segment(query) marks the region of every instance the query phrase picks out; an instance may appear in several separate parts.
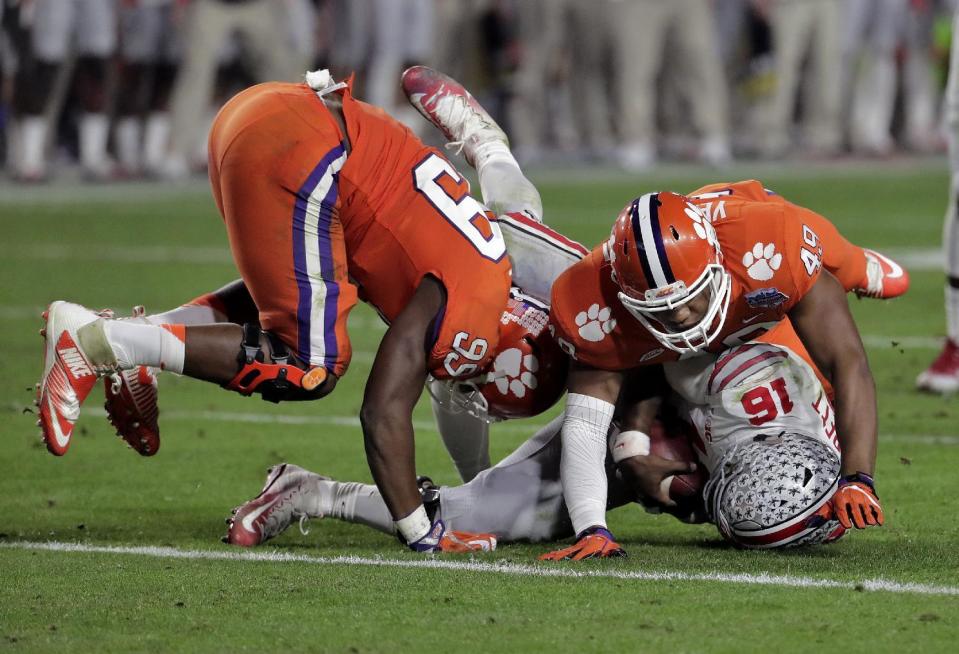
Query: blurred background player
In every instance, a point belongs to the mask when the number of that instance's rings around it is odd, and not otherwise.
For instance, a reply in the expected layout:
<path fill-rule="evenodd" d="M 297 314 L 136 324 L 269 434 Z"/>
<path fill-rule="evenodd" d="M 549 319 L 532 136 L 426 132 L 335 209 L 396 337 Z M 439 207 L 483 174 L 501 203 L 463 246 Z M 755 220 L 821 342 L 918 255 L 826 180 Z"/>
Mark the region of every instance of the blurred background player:
<path fill-rule="evenodd" d="M 115 139 L 117 161 L 124 177 L 135 177 L 145 174 L 154 175 L 159 173 L 166 156 L 170 133 L 169 101 L 182 50 L 183 4 L 177 0 L 127 0 L 121 3 L 119 12 L 120 30 L 120 71 L 117 88 Z"/>
<path fill-rule="evenodd" d="M 292 0 L 277 2 L 270 0 L 192 0 L 188 6 L 185 21 L 183 61 L 174 86 L 171 108 L 171 141 L 164 169 L 164 176 L 175 179 L 187 176 L 193 167 L 197 143 L 206 141 L 202 130 L 214 92 L 215 75 L 222 51 L 232 37 L 239 35 L 243 44 L 244 59 L 249 65 L 254 81 L 293 81 L 303 76 L 302 59 L 298 54 L 296 41 L 291 36 L 289 5 Z"/>
<path fill-rule="evenodd" d="M 104 5 L 125 14 L 103 33 L 123 47 L 122 59 L 104 66 L 103 47 L 89 48 L 88 27 L 77 27 L 76 49 L 53 61 L 65 72 L 78 57 L 77 82 L 70 88 L 51 71 L 49 55 L 34 46 L 35 37 L 48 32 L 49 0 L 6 0 L 8 22 L 31 32 L 27 45 L 17 44 L 4 65 L 20 69 L 18 89 L 3 98 L 21 119 L 10 136 L 15 147 L 8 166 L 17 179 L 40 180 L 51 175 L 43 151 L 71 155 L 78 149 L 84 175 L 98 179 L 113 171 L 103 156 L 102 115 L 113 119 L 111 151 L 123 169 L 154 168 L 156 143 L 169 150 L 162 176 L 176 180 L 205 168 L 202 146 L 214 112 L 234 91 L 266 78 L 292 80 L 308 67 L 327 66 L 344 76 L 359 70 L 362 94 L 408 118 L 389 78 L 409 62 L 432 63 L 466 81 L 512 138 L 519 160 L 552 163 L 595 161 L 638 170 L 658 160 L 697 160 L 715 164 L 759 152 L 767 157 L 840 156 L 848 148 L 859 155 L 936 151 L 944 146 L 936 126 L 939 90 L 935 71 L 944 66 L 940 19 L 945 0 L 730 0 L 719 3 L 702 0 L 598 0 L 592 4 L 553 0 L 166 0 L 114 0 Z M 155 21 L 137 17 L 173 2 L 184 34 L 156 41 Z M 187 59 L 172 91 L 166 64 L 178 38 Z M 166 70 L 146 74 L 142 54 L 149 43 L 157 43 L 151 54 Z M 161 109 L 167 92 L 171 101 L 170 140 L 165 142 Z M 86 0 L 63 0 L 59 20 L 77 14 L 71 7 Z M 152 93 L 135 90 L 154 83 L 155 111 L 143 108 Z M 843 121 L 839 106 L 852 105 L 855 121 Z M 106 24 L 84 8 L 83 24 Z M 792 148 L 797 125 L 804 125 L 800 148 Z M 137 131 L 145 151 L 136 153 Z"/>
<path fill-rule="evenodd" d="M 918 376 L 917 385 L 919 389 L 939 393 L 951 393 L 959 390 L 959 40 L 956 36 L 959 25 L 959 9 L 953 19 L 953 37 L 950 62 L 950 70 L 946 94 L 946 117 L 950 170 L 952 175 L 949 198 L 943 226 L 943 248 L 945 256 L 946 279 L 945 290 L 945 306 L 947 337 L 941 352 L 925 371 Z"/>
<path fill-rule="evenodd" d="M 775 79 L 774 90 L 763 113 L 763 139 L 760 147 L 762 155 L 771 158 L 783 157 L 791 146 L 797 94 L 802 90 L 804 134 L 801 144 L 805 150 L 820 156 L 831 156 L 838 152 L 841 143 L 840 108 L 841 97 L 840 62 L 842 12 L 843 0 L 770 0 L 755 3 L 769 20 L 772 35 Z M 809 62 L 807 75 L 803 75 L 807 56 Z M 804 77 L 808 78 L 808 84 L 801 84 Z"/>
<path fill-rule="evenodd" d="M 48 175 L 47 154 L 50 145 L 50 115 L 58 73 L 70 61 L 69 54 L 76 53 L 73 81 L 80 107 L 78 134 L 80 162 L 84 176 L 97 180 L 108 179 L 112 173 L 112 164 L 107 155 L 109 128 L 107 86 L 108 64 L 116 49 L 116 0 L 32 0 L 32 4 L 22 4 L 20 11 L 29 13 L 24 18 L 31 25 L 30 54 L 33 66 L 19 102 L 22 109 L 18 128 L 17 151 L 14 167 L 14 175 L 22 181 L 41 181 Z"/>

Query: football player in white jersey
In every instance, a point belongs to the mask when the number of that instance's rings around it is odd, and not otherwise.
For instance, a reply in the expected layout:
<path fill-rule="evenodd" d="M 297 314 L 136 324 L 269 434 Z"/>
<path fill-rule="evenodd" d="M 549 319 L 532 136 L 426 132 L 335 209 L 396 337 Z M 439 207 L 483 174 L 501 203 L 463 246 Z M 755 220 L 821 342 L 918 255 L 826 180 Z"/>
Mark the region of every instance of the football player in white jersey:
<path fill-rule="evenodd" d="M 837 447 L 832 406 L 813 370 L 791 351 L 771 344 L 751 343 L 708 357 L 666 366 L 666 376 L 675 392 L 669 400 L 695 429 L 696 455 L 710 477 L 699 498 L 698 519 L 708 516 L 726 539 L 742 547 L 768 548 L 821 543 L 837 539 L 852 524 L 864 524 L 862 516 L 834 516 L 829 501 L 839 483 L 840 455 Z M 498 464 L 463 485 L 437 488 L 426 482 L 421 487 L 429 510 L 451 530 L 493 534 L 500 542 L 553 540 L 573 535 L 572 528 L 563 500 L 560 472 L 562 416 L 558 416 Z M 365 525 L 392 535 L 393 521 L 375 486 L 353 482 L 338 482 L 291 464 L 281 464 L 271 469 L 260 495 L 234 510 L 228 540 L 234 544 L 254 545 L 280 534 L 295 521 L 327 517 Z M 652 506 L 673 504 L 655 489 L 668 487 L 669 474 L 684 475 L 695 471 L 696 462 L 664 462 L 650 452 L 648 412 L 623 412 L 610 431 L 608 462 L 611 506 L 621 506 L 637 500 Z M 650 479 L 651 461 L 658 472 Z M 696 520 L 695 512 L 681 517 Z"/>

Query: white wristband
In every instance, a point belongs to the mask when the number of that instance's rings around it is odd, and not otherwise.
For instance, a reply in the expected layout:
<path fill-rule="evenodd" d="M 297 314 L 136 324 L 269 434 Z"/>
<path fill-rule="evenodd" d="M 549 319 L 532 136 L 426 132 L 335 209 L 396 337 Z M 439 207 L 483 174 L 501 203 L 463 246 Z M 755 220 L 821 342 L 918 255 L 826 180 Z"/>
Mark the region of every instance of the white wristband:
<path fill-rule="evenodd" d="M 400 519 L 394 521 L 394 525 L 397 531 L 408 544 L 418 541 L 428 534 L 430 531 L 432 524 L 428 517 L 424 506 L 421 505 L 408 515 Z"/>
<path fill-rule="evenodd" d="M 612 434 L 609 440 L 609 445 L 611 454 L 613 461 L 617 463 L 625 459 L 635 456 L 645 456 L 650 454 L 650 439 L 648 435 L 638 430 L 630 430 Z"/>

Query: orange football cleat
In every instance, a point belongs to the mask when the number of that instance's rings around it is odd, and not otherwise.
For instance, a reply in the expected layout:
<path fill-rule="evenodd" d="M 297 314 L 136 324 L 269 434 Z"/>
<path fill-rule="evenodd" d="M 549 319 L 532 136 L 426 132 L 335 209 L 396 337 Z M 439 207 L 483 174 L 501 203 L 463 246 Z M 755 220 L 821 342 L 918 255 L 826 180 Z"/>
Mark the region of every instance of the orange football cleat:
<path fill-rule="evenodd" d="M 888 257 L 874 250 L 863 248 L 867 261 L 867 275 L 864 285 L 853 290 L 860 297 L 870 297 L 880 299 L 891 299 L 902 295 L 908 290 L 910 281 L 907 271 L 897 263 Z"/>

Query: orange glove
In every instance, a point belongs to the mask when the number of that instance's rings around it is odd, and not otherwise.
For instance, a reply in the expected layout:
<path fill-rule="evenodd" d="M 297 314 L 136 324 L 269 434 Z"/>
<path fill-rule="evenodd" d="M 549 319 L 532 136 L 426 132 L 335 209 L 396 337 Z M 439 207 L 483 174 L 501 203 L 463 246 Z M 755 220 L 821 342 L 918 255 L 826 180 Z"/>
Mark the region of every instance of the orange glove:
<path fill-rule="evenodd" d="M 884 522 L 884 513 L 874 489 L 874 483 L 872 478 L 864 473 L 859 472 L 841 478 L 836 492 L 829 501 L 810 517 L 810 521 L 824 521 L 832 519 L 837 519 L 846 530 L 854 526 L 859 529 L 863 529 L 869 526 L 881 526 Z"/>
<path fill-rule="evenodd" d="M 491 534 L 481 534 L 457 531 L 446 531 L 438 543 L 438 550 L 442 552 L 453 553 L 488 552 L 495 550 L 497 543 L 497 539 L 495 535 Z"/>
<path fill-rule="evenodd" d="M 575 544 L 569 547 L 541 555 L 538 560 L 572 560 L 577 561 L 585 559 L 598 558 L 625 557 L 627 553 L 620 545 L 616 543 L 611 533 L 603 528 L 594 527 L 586 530 Z"/>

